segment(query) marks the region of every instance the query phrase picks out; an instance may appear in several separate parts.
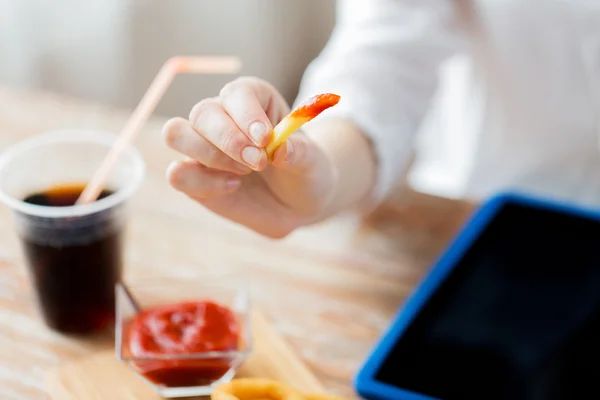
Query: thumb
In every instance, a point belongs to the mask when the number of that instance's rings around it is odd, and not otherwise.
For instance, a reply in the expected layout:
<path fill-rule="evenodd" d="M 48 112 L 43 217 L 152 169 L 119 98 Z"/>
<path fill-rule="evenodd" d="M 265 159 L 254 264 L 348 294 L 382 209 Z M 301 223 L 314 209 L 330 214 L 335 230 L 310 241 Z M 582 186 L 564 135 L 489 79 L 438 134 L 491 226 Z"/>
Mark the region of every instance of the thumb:
<path fill-rule="evenodd" d="M 311 139 L 301 132 L 298 132 L 291 135 L 286 142 L 277 148 L 273 155 L 273 159 L 272 163 L 274 167 L 289 172 L 304 172 L 309 169 L 313 169 L 317 160 L 319 151 L 321 151 Z"/>

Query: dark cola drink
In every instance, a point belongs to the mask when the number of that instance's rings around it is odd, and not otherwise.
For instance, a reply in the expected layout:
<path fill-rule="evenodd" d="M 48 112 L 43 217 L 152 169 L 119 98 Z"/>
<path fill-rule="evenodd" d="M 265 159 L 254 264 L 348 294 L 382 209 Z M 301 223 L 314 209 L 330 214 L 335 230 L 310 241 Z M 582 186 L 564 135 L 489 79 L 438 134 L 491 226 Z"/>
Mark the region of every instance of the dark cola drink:
<path fill-rule="evenodd" d="M 113 324 L 115 317 L 115 284 L 121 279 L 122 261 L 122 219 L 120 206 L 114 206 L 90 213 L 75 213 L 71 216 L 58 218 L 24 215 L 20 217 L 19 230 L 28 266 L 43 318 L 49 327 L 60 332 L 70 334 L 88 334 L 101 331 Z M 84 188 L 84 185 L 66 185 L 55 187 L 43 192 L 31 194 L 24 199 L 25 203 L 46 207 L 64 207 L 73 206 Z M 113 193 L 107 189 L 99 197 L 98 201 L 109 197 Z"/>

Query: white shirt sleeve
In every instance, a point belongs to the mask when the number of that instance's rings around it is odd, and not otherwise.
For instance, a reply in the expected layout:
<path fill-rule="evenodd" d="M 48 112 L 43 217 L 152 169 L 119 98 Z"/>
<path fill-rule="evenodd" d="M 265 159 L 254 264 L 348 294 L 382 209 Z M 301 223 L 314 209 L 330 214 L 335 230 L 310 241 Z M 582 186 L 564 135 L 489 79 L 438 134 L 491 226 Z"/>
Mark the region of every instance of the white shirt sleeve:
<path fill-rule="evenodd" d="M 318 93 L 331 92 L 341 95 L 341 100 L 338 105 L 324 112 L 322 116 L 342 116 L 352 119 L 371 140 L 378 163 L 378 173 L 376 186 L 365 207 L 375 205 L 385 197 L 406 168 L 412 148 L 412 142 L 437 87 L 438 71 L 441 63 L 460 48 L 463 39 L 453 30 L 454 10 L 450 0 L 338 0 L 337 22 L 329 41 L 319 56 L 308 67 L 302 80 L 297 102 Z"/>

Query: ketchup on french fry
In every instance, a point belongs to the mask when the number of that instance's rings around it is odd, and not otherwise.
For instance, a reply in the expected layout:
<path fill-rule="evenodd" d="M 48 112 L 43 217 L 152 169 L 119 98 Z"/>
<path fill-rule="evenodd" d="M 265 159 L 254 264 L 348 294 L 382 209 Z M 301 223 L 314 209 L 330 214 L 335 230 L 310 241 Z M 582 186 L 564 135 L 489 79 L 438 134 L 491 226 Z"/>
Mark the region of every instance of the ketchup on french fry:
<path fill-rule="evenodd" d="M 329 93 L 324 93 L 312 97 L 308 99 L 293 110 L 286 116 L 274 127 L 271 141 L 266 148 L 267 154 L 270 160 L 272 160 L 273 155 L 277 148 L 286 141 L 289 136 L 303 125 L 319 115 L 327 109 L 336 105 L 340 100 L 340 95 Z"/>

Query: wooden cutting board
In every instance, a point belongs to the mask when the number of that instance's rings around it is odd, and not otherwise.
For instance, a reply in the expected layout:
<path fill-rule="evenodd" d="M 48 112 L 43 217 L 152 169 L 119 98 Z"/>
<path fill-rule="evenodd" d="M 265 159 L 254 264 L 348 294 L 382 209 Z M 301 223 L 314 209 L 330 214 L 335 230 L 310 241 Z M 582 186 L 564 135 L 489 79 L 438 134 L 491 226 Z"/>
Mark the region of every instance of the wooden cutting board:
<path fill-rule="evenodd" d="M 50 371 L 47 377 L 47 388 L 53 400 L 160 400 L 161 398 L 141 379 L 123 363 L 117 359 L 114 351 L 104 351 L 84 359 L 66 364 L 56 370 Z M 304 392 L 311 393 L 323 393 L 324 389 L 321 384 L 260 312 L 255 312 L 252 316 L 253 343 L 254 347 L 252 355 L 245 361 L 238 373 L 238 377 L 260 377 L 274 379 L 293 386 Z"/>

